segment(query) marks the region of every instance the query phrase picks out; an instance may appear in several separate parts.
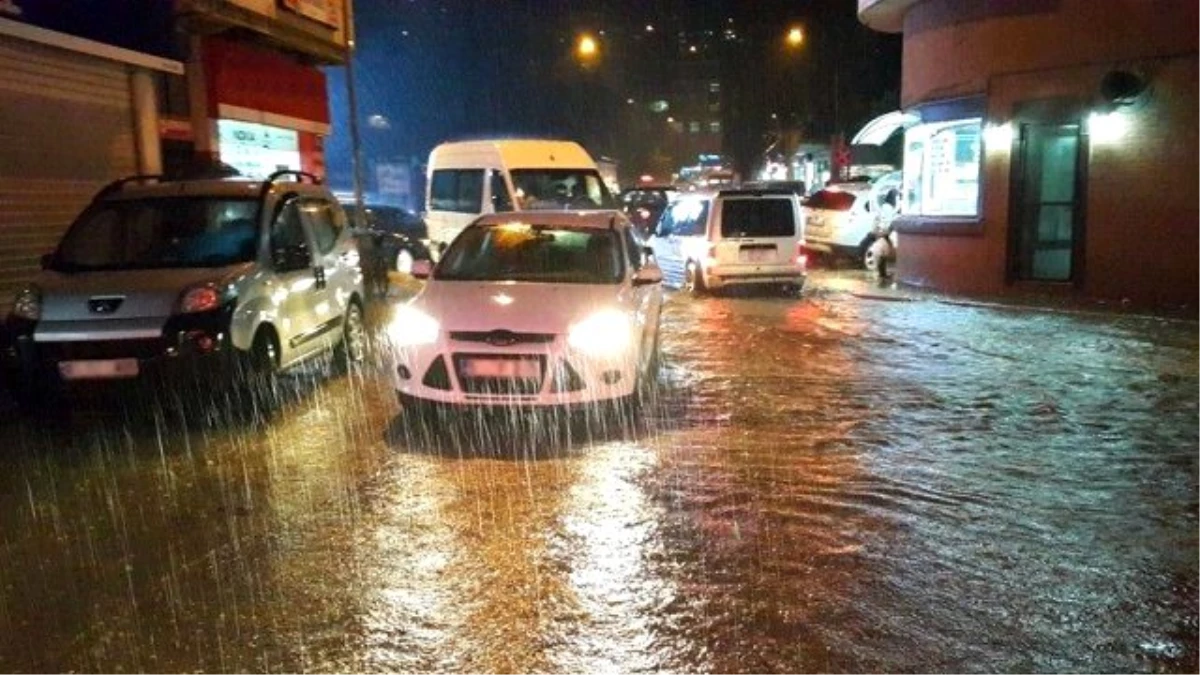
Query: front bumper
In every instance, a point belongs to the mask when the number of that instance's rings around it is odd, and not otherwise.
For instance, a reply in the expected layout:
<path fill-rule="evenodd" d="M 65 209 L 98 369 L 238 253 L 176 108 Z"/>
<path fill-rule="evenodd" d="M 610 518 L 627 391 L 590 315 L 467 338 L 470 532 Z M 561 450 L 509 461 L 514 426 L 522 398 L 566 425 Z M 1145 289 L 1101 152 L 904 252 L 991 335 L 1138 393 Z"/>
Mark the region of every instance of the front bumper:
<path fill-rule="evenodd" d="M 537 336 L 537 340 L 498 347 L 476 339 L 456 339 L 443 334 L 437 343 L 425 346 L 390 349 L 389 375 L 400 398 L 463 407 L 493 407 L 510 406 L 533 407 L 575 406 L 626 398 L 636 393 L 639 368 L 639 346 L 633 343 L 625 354 L 609 357 L 588 356 L 568 347 L 564 335 Z M 470 361 L 501 361 L 520 362 L 530 373 L 522 376 L 472 376 Z"/>
<path fill-rule="evenodd" d="M 50 339 L 38 334 L 38 323 L 12 317 L 8 318 L 0 345 L 0 369 L 9 385 L 15 387 L 38 387 L 83 384 L 96 380 L 139 380 L 188 378 L 205 379 L 228 376 L 234 364 L 235 351 L 229 339 L 230 311 L 223 309 L 167 319 L 160 335 L 153 337 L 115 337 L 99 330 L 83 335 L 74 335 L 67 339 Z M 123 366 L 114 372 L 97 376 L 71 376 L 80 370 L 75 364 L 110 364 L 118 362 Z M 136 368 L 131 370 L 125 365 L 136 361 Z"/>

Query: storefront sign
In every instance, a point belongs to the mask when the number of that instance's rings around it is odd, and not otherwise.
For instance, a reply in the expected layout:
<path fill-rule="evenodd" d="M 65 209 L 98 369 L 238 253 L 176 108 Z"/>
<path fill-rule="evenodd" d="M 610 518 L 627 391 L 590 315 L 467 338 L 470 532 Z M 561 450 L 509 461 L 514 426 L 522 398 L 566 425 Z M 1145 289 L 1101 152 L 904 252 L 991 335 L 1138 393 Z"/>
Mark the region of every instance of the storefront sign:
<path fill-rule="evenodd" d="M 223 119 L 218 121 L 219 151 L 221 161 L 235 168 L 244 175 L 259 178 L 281 169 L 301 170 L 301 156 L 297 131 L 253 123 Z"/>
<path fill-rule="evenodd" d="M 279 7 L 332 28 L 336 29 L 339 25 L 339 14 L 337 0 L 279 0 Z"/>

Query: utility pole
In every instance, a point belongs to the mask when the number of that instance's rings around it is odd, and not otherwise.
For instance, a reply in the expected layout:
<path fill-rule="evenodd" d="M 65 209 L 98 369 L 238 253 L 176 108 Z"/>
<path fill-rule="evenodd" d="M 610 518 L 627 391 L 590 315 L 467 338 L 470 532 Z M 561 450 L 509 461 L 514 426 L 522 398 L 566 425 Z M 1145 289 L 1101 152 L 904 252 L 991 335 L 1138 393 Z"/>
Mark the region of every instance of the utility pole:
<path fill-rule="evenodd" d="M 354 199 L 357 213 L 361 214 L 365 213 L 364 208 L 363 185 L 363 171 L 361 151 L 361 141 L 359 127 L 359 119 L 353 61 L 356 48 L 356 39 L 351 11 L 351 0 L 343 0 L 343 29 L 346 39 L 346 82 L 350 117 L 349 122 L 352 150 L 353 183 Z"/>

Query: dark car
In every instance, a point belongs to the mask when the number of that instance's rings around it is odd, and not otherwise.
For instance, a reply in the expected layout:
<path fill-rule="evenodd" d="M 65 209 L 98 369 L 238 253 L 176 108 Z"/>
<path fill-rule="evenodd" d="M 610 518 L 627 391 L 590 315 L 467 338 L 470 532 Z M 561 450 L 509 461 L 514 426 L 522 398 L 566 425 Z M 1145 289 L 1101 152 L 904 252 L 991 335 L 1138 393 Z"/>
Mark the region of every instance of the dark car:
<path fill-rule="evenodd" d="M 355 229 L 360 243 L 360 253 L 364 256 L 363 266 L 367 288 L 378 295 L 386 293 L 388 271 L 410 274 L 414 260 L 429 259 L 430 255 L 426 243 L 428 236 L 427 224 L 418 215 L 401 207 L 390 205 L 367 204 L 361 212 L 353 202 L 343 202 L 343 206 Z"/>
<path fill-rule="evenodd" d="M 671 200 L 679 191 L 673 186 L 642 186 L 628 189 L 622 192 L 619 200 L 620 208 L 634 225 L 643 237 L 648 237 L 652 232 L 659 218 Z"/>

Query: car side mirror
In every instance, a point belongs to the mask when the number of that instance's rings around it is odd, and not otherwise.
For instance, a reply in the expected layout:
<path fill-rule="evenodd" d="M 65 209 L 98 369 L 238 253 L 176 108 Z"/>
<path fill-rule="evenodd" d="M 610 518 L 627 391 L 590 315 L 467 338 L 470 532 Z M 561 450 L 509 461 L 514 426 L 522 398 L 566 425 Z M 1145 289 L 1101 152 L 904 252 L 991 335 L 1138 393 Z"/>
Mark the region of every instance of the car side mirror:
<path fill-rule="evenodd" d="M 306 269 L 312 266 L 311 256 L 306 245 L 299 245 L 274 248 L 272 252 L 272 264 L 276 271 L 283 272 L 288 272 Z"/>
<path fill-rule="evenodd" d="M 54 258 L 54 254 L 48 253 L 44 254 L 40 257 L 40 265 L 41 269 L 45 270 L 50 268 L 52 264 Z"/>
<path fill-rule="evenodd" d="M 657 264 L 653 262 L 648 262 L 640 269 L 635 272 L 632 282 L 634 287 L 658 284 L 662 282 L 662 274 L 661 270 Z"/>
<path fill-rule="evenodd" d="M 433 267 L 432 261 L 425 259 L 420 260 L 416 260 L 412 263 L 411 274 L 412 277 L 423 280 L 427 279 L 432 275 Z"/>

